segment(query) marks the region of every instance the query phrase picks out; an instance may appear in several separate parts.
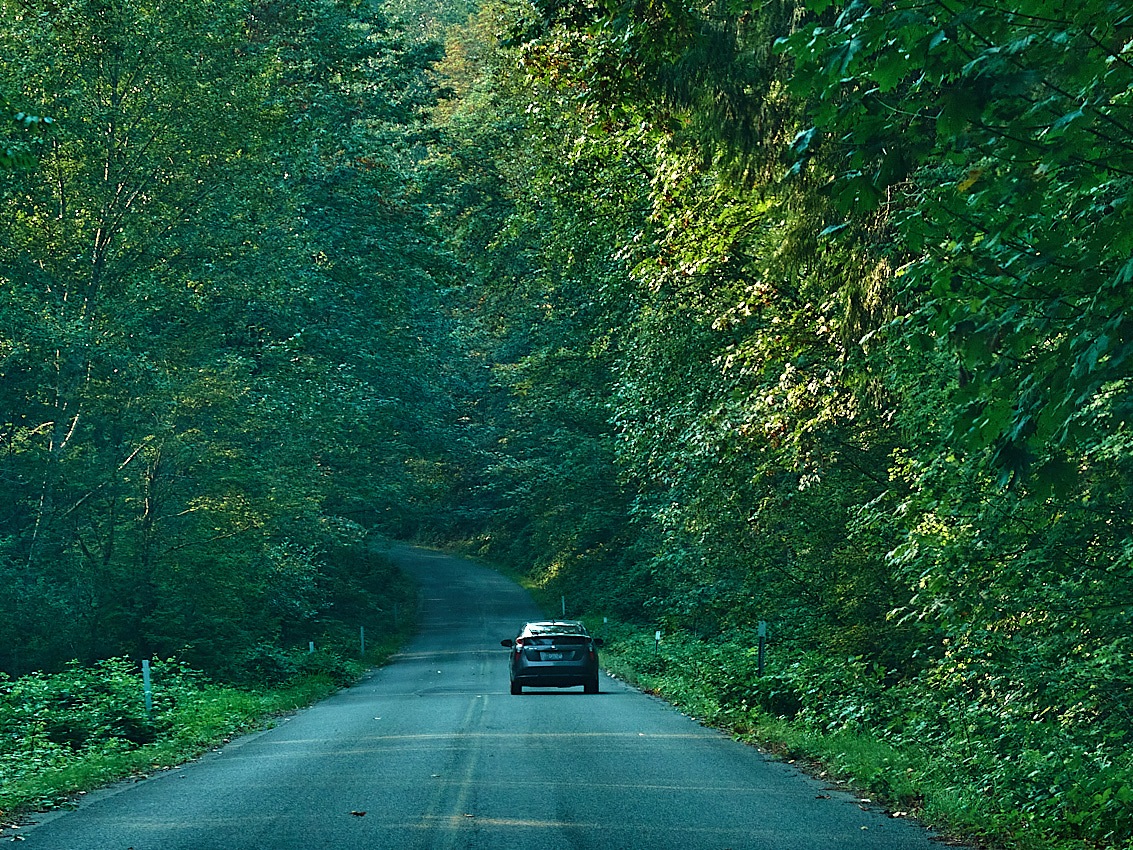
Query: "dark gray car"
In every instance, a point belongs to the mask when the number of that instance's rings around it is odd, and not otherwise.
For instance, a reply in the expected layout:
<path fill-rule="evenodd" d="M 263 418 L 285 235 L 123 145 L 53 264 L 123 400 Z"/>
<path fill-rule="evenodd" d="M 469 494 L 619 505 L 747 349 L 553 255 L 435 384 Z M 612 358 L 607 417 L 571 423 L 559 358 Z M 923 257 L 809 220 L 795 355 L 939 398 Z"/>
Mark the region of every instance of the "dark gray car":
<path fill-rule="evenodd" d="M 568 687 L 582 685 L 586 693 L 599 693 L 598 674 L 599 667 L 597 649 L 603 642 L 590 636 L 582 623 L 575 621 L 541 621 L 526 623 L 516 638 L 501 641 L 502 646 L 511 647 L 510 660 L 511 694 L 521 694 L 523 686 L 544 687 Z"/>

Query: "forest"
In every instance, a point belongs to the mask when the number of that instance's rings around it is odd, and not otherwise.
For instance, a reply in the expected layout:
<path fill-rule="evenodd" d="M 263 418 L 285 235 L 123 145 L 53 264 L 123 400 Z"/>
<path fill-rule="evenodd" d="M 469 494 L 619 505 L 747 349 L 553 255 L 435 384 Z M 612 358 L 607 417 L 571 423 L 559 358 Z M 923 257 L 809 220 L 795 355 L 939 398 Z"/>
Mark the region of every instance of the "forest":
<path fill-rule="evenodd" d="M 223 681 L 246 682 L 289 647 L 356 641 L 358 628 L 390 632 L 413 594 L 379 552 L 390 537 L 456 548 L 520 574 L 540 593 L 608 631 L 612 659 L 690 693 L 707 719 L 770 741 L 800 730 L 832 742 L 867 739 L 887 754 L 861 778 L 913 810 L 941 812 L 993 847 L 1133 848 L 1133 9 L 1118 0 L 489 0 L 465 2 L 320 0 L 0 0 L 0 421 L 0 669 L 11 678 L 125 657 L 171 659 Z M 758 624 L 768 632 L 768 669 L 755 669 Z M 665 653 L 638 649 L 658 628 Z"/>

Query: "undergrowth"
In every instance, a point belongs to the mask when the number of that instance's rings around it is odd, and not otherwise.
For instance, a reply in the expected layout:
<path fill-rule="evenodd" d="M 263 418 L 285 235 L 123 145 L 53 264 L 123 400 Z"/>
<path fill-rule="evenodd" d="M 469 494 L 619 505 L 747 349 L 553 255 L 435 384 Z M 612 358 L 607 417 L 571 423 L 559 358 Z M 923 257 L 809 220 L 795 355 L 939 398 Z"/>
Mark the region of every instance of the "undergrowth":
<path fill-rule="evenodd" d="M 693 716 L 779 756 L 810 761 L 821 777 L 850 784 L 900 813 L 984 847 L 1017 850 L 1131 850 L 1133 846 L 1133 753 L 1123 746 L 1128 731 L 1119 724 L 1098 724 L 1086 730 L 1037 718 L 1024 709 L 1022 697 L 994 708 L 971 693 L 953 692 L 948 682 L 925 679 L 893 683 L 879 667 L 851 657 L 838 662 L 806 653 L 758 672 L 754 636 L 707 640 L 685 633 L 666 634 L 658 646 L 652 628 L 590 621 L 591 630 L 604 638 L 603 665 L 614 675 L 663 698 Z"/>
<path fill-rule="evenodd" d="M 146 711 L 141 664 L 125 658 L 108 659 L 86 668 L 73 663 L 61 673 L 27 675 L 11 681 L 0 673 L 0 817 L 64 806 L 81 794 L 131 776 L 138 776 L 184 763 L 242 733 L 269 726 L 275 717 L 308 705 L 355 681 L 366 669 L 385 662 L 408 634 L 403 630 L 371 645 L 362 659 L 351 659 L 331 650 L 287 651 L 262 647 L 240 686 L 215 682 L 173 660 L 156 660 L 151 664 L 152 710 Z"/>

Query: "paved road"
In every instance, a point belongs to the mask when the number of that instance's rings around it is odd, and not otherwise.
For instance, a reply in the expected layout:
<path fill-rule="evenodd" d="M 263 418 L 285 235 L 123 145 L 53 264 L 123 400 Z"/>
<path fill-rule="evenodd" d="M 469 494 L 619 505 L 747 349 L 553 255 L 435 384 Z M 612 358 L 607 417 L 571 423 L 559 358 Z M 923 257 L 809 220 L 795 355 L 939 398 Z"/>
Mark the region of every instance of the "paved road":
<path fill-rule="evenodd" d="M 357 685 L 267 731 L 245 737 L 186 767 L 92 796 L 76 811 L 53 815 L 23 832 L 28 850 L 304 850 L 315 848 L 415 850 L 623 850 L 627 848 L 691 850 L 928 850 L 929 833 L 911 824 L 861 809 L 855 801 L 690 720 L 659 701 L 604 676 L 600 695 L 584 695 L 579 688 L 510 696 L 502 638 L 512 636 L 523 619 L 538 615 L 527 595 L 509 580 L 467 561 L 410 547 L 396 547 L 391 553 L 421 584 L 423 602 L 420 634 L 394 662 Z"/>

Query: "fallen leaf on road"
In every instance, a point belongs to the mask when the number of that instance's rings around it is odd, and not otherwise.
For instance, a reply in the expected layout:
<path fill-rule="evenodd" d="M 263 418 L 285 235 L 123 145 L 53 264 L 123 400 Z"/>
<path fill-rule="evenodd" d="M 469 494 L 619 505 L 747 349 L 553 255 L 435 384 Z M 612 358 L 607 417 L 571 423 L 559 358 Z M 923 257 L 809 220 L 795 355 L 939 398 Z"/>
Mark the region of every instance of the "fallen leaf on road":
<path fill-rule="evenodd" d="M 366 815 L 366 811 L 351 811 L 350 814 L 359 817 Z"/>
<path fill-rule="evenodd" d="M 831 799 L 831 795 L 816 795 L 815 799 Z"/>

